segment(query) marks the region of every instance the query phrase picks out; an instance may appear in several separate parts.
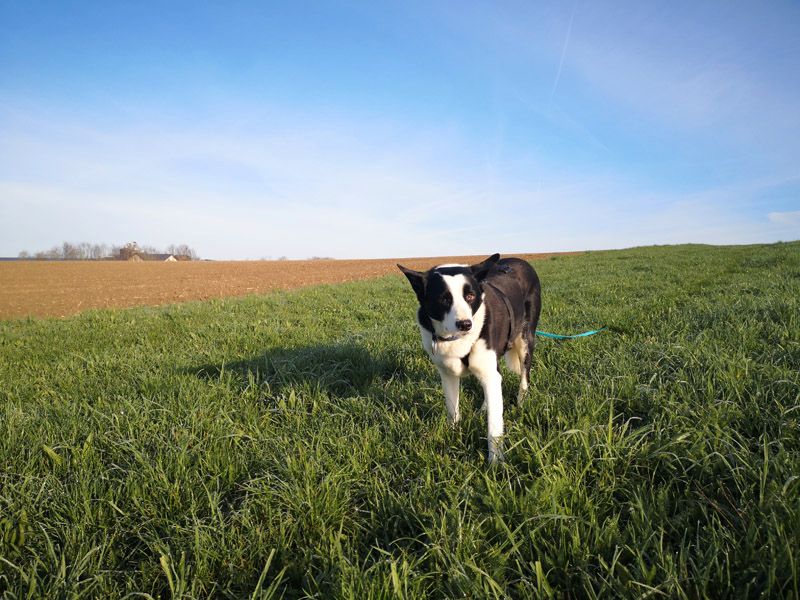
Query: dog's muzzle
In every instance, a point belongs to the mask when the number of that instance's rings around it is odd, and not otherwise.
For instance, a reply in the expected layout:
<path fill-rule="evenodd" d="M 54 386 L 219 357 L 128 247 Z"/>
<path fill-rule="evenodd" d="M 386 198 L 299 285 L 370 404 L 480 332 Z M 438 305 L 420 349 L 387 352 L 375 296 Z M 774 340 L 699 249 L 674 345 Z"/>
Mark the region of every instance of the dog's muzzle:
<path fill-rule="evenodd" d="M 471 330 L 472 326 L 472 321 L 468 319 L 456 321 L 456 326 L 459 331 L 463 332 L 467 332 Z"/>

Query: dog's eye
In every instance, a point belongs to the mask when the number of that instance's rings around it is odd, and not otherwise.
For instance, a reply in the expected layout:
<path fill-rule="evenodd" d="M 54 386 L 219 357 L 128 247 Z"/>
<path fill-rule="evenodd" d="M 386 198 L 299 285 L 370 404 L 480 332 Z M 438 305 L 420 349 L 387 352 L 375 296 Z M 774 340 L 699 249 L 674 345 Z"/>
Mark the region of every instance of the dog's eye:
<path fill-rule="evenodd" d="M 469 292 L 465 294 L 465 300 L 470 303 L 474 301 L 476 297 L 474 293 L 470 292 Z"/>
<path fill-rule="evenodd" d="M 445 294 L 439 297 L 439 303 L 442 305 L 449 305 L 452 303 L 452 299 L 450 295 L 451 294 Z"/>

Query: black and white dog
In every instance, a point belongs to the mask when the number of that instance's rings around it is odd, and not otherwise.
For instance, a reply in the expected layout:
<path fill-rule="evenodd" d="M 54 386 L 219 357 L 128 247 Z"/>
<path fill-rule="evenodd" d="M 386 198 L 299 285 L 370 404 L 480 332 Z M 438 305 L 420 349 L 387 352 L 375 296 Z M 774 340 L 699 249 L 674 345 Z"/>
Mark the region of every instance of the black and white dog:
<path fill-rule="evenodd" d="M 498 360 L 503 354 L 510 369 L 521 376 L 517 402 L 521 403 L 528 389 L 532 354 L 541 307 L 539 278 L 531 265 L 518 258 L 501 259 L 498 253 L 473 266 L 449 264 L 434 267 L 425 273 L 398 266 L 408 279 L 419 301 L 418 320 L 423 346 L 440 373 L 450 423 L 455 425 L 460 419 L 459 402 L 460 378 L 468 372 L 474 373 L 482 385 L 488 421 L 488 461 L 493 462 L 502 459 L 503 412 L 502 383 Z"/>

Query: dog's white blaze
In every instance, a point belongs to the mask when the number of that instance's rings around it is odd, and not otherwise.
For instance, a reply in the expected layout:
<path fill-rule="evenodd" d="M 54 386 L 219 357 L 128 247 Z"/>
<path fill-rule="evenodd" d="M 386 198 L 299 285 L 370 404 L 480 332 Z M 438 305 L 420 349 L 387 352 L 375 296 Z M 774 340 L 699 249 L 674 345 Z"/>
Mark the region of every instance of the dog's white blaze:
<path fill-rule="evenodd" d="M 468 279 L 463 275 L 441 275 L 450 292 L 453 300 L 453 304 L 441 322 L 443 331 L 440 333 L 443 337 L 460 333 L 456 325 L 457 321 L 469 319 L 472 320 L 473 316 L 471 307 L 464 298 L 464 288 Z"/>

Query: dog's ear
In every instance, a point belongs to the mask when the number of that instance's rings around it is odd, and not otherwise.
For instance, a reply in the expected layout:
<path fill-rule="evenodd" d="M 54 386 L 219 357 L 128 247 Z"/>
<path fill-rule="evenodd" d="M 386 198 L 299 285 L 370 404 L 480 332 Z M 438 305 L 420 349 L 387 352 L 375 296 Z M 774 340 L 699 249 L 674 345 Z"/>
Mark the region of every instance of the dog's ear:
<path fill-rule="evenodd" d="M 427 277 L 427 273 L 411 270 L 397 263 L 398 268 L 403 272 L 409 281 L 421 305 L 424 300 L 425 288 Z"/>
<path fill-rule="evenodd" d="M 480 263 L 470 266 L 470 269 L 473 275 L 478 281 L 482 281 L 488 274 L 495 264 L 500 260 L 500 253 L 496 253 Z"/>

